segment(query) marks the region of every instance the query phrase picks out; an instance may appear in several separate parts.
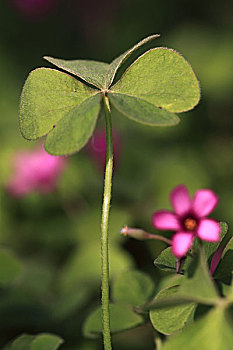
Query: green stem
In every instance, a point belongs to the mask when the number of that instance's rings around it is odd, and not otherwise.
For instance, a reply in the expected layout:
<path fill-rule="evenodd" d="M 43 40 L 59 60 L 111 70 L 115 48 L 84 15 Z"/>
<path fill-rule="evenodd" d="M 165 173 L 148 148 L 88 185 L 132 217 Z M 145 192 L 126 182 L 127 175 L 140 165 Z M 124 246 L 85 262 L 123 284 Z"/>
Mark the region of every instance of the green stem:
<path fill-rule="evenodd" d="M 113 168 L 113 153 L 112 136 L 111 113 L 109 101 L 106 95 L 104 95 L 105 116 L 106 126 L 106 166 L 105 173 L 104 190 L 102 212 L 101 239 L 101 252 L 102 286 L 102 308 L 103 330 L 104 350 L 112 350 L 111 343 L 110 325 L 109 306 L 109 268 L 108 245 L 108 230 L 109 216 L 111 196 L 112 178 Z"/>

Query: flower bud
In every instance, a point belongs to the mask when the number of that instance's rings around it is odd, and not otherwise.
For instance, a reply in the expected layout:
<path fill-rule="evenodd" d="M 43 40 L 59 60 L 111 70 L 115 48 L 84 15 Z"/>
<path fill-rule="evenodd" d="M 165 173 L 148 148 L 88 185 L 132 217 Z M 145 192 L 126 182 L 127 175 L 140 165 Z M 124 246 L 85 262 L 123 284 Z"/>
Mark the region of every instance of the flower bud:
<path fill-rule="evenodd" d="M 133 228 L 127 227 L 129 226 L 125 226 L 121 229 L 120 233 L 124 235 L 124 236 L 128 236 L 135 239 L 140 240 L 144 240 L 148 239 L 148 233 L 141 229 Z"/>

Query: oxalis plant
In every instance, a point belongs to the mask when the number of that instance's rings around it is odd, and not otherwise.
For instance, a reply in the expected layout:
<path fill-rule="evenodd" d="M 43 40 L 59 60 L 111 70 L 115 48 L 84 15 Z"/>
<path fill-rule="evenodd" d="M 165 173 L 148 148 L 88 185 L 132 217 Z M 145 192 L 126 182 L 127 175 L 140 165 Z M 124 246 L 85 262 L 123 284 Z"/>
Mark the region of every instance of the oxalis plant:
<path fill-rule="evenodd" d="M 49 57 L 43 57 L 49 62 L 60 69 L 38 68 L 30 73 L 23 88 L 20 106 L 20 129 L 23 136 L 30 141 L 46 136 L 44 146 L 46 151 L 53 155 L 69 155 L 82 149 L 93 134 L 99 116 L 104 110 L 106 130 L 106 163 L 103 198 L 101 231 L 102 307 L 91 314 L 84 325 L 84 334 L 92 336 L 102 332 L 105 350 L 111 350 L 111 332 L 119 331 L 138 326 L 148 320 L 141 316 L 150 310 L 150 321 L 159 334 L 171 334 L 183 328 L 185 324 L 192 321 L 198 304 L 214 305 L 213 311 L 196 323 L 195 327 L 187 330 L 187 337 L 198 333 L 204 342 L 208 327 L 207 322 L 213 322 L 216 332 L 221 323 L 221 338 L 233 338 L 223 311 L 233 300 L 233 291 L 229 284 L 217 289 L 208 271 L 209 261 L 217 248 L 218 261 L 217 265 L 229 240 L 228 235 L 218 247 L 218 242 L 199 244 L 190 240 L 190 244 L 179 255 L 179 243 L 174 244 L 162 236 L 150 234 L 142 230 L 126 227 L 121 230 L 123 234 L 139 239 L 161 239 L 173 246 L 173 252 L 168 246 L 155 261 L 156 266 L 175 273 L 166 279 L 158 294 L 153 298 L 155 293 L 152 281 L 148 276 L 138 271 L 129 271 L 122 274 L 112 285 L 112 294 L 116 303 L 109 303 L 109 275 L 108 232 L 113 166 L 112 124 L 111 105 L 122 115 L 137 122 L 151 126 L 164 127 L 177 125 L 180 121 L 176 114 L 190 110 L 196 106 L 200 98 L 200 90 L 198 81 L 189 63 L 177 51 L 164 47 L 151 48 L 139 57 L 121 74 L 116 74 L 127 65 L 129 57 L 159 35 L 153 35 L 141 41 L 109 64 L 90 60 L 66 60 Z M 187 338 L 185 332 L 166 342 L 162 349 L 184 349 Z M 188 216 L 186 226 L 192 227 L 196 225 L 195 218 Z M 227 233 L 226 224 L 222 223 L 222 237 Z M 156 347 L 161 347 L 160 337 L 156 336 Z M 220 349 L 211 338 L 212 349 Z M 196 349 L 197 339 L 194 345 L 189 345 L 190 349 Z M 195 251 L 190 251 L 191 244 Z M 231 349 L 226 345 L 223 349 Z M 222 274 L 218 272 L 217 277 Z"/>

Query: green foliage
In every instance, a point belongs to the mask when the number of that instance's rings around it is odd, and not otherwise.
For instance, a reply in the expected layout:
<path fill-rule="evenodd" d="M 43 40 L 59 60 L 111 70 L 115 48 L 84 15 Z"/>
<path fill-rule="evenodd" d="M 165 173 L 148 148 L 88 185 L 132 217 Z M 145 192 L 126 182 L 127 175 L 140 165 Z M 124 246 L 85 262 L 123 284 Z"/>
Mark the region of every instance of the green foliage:
<path fill-rule="evenodd" d="M 164 48 L 157 48 L 148 51 L 137 59 L 128 69 L 119 81 L 112 87 L 112 91 L 140 98 L 153 104 L 158 107 L 161 107 L 171 112 L 178 113 L 186 111 L 193 108 L 199 101 L 200 97 L 200 91 L 198 82 L 191 67 L 180 54 L 170 49 Z"/>
<path fill-rule="evenodd" d="M 110 101 L 117 110 L 124 115 L 133 120 L 137 122 L 152 126 L 173 126 L 179 123 L 179 118 L 175 115 L 164 109 L 161 109 L 146 101 L 140 98 L 133 96 L 129 96 L 125 94 L 111 93 L 109 95 Z"/>
<path fill-rule="evenodd" d="M 94 130 L 97 120 L 100 109 L 100 94 L 97 94 L 89 98 L 88 98 L 79 105 L 66 114 L 65 118 L 62 118 L 55 128 L 50 132 L 46 139 L 45 145 L 45 149 L 50 153 L 56 155 L 73 153 L 80 150 L 88 141 L 92 134 Z"/>
<path fill-rule="evenodd" d="M 179 334 L 171 338 L 162 346 L 161 350 L 179 350 L 187 348 L 187 345 L 190 350 L 197 350 L 195 349 L 204 350 L 231 350 L 232 348 L 233 338 L 232 325 L 228 315 L 224 308 L 217 307 L 210 311 L 209 313 Z"/>
<path fill-rule="evenodd" d="M 109 68 L 109 64 L 102 62 L 86 60 L 68 60 L 58 59 L 51 57 L 44 56 L 44 60 L 45 59 L 54 65 L 68 72 L 73 74 L 82 79 L 86 82 L 93 85 L 98 88 L 102 88 L 105 82 L 105 78 Z"/>
<path fill-rule="evenodd" d="M 97 119 L 100 113 L 101 99 L 100 90 L 109 97 L 111 102 L 121 114 L 141 123 L 154 126 L 163 126 L 176 125 L 180 119 L 172 113 L 186 111 L 191 109 L 198 103 L 200 96 L 199 84 L 190 66 L 181 55 L 170 49 L 160 48 L 150 50 L 136 60 L 114 86 L 110 87 L 118 69 L 129 56 L 144 44 L 157 37 L 157 35 L 153 35 L 141 41 L 132 48 L 117 58 L 110 64 L 100 62 L 83 60 L 73 60 L 69 61 L 47 57 L 45 59 L 62 69 L 77 76 L 95 87 L 92 89 L 73 77 L 55 70 L 43 68 L 33 71 L 27 79 L 23 89 L 20 108 L 20 123 L 22 135 L 28 139 L 34 139 L 49 133 L 44 146 L 49 153 L 56 155 L 64 155 L 79 151 L 87 142 L 94 130 Z"/>
<path fill-rule="evenodd" d="M 108 88 L 111 84 L 114 78 L 117 71 L 126 59 L 130 57 L 131 54 L 141 46 L 154 39 L 160 35 L 151 35 L 138 43 L 124 53 L 118 57 L 110 64 L 102 62 L 85 60 L 63 60 L 45 56 L 44 59 L 45 59 L 56 66 L 66 71 L 75 75 L 98 88 Z"/>
<path fill-rule="evenodd" d="M 154 328 L 161 333 L 166 334 L 171 334 L 183 328 L 189 321 L 193 320 L 194 310 L 195 312 L 196 304 L 194 303 L 189 303 L 185 304 L 171 307 L 166 307 L 159 309 L 155 309 L 150 311 L 150 319 Z M 155 301 L 161 298 L 168 298 L 175 295 L 179 291 L 179 286 L 174 286 L 164 289 L 159 292 L 155 298 Z"/>
<path fill-rule="evenodd" d="M 44 68 L 40 68 L 31 72 L 25 83 L 21 97 L 20 118 L 20 128 L 23 136 L 27 139 L 36 139 L 50 132 L 60 119 L 83 101 L 95 92 L 71 76 L 53 69 Z"/>
<path fill-rule="evenodd" d="M 115 301 L 121 303 L 130 304 L 128 305 L 138 306 L 143 304 L 147 302 L 152 295 L 154 291 L 154 284 L 150 277 L 142 272 L 135 270 L 126 271 L 114 279 L 112 287 L 112 296 Z"/>
<path fill-rule="evenodd" d="M 28 350 L 31 344 L 34 337 L 30 335 L 23 335 L 19 337 L 14 341 L 13 342 L 9 348 L 9 350 Z"/>
<path fill-rule="evenodd" d="M 180 290 L 181 294 L 190 298 L 196 299 L 196 298 L 200 300 L 200 302 L 207 303 L 214 303 L 218 297 L 217 291 L 209 274 L 209 270 L 208 269 L 204 252 L 201 248 L 200 253 L 192 262 L 189 267 L 187 271 L 186 278 L 182 282 Z"/>
<path fill-rule="evenodd" d="M 18 277 L 19 277 L 22 271 L 22 265 L 20 261 L 9 251 L 6 249 L 1 248 L 3 249 L 0 249 L 0 285 L 3 286 L 7 285 L 13 282 Z"/>
<path fill-rule="evenodd" d="M 109 67 L 106 78 L 106 87 L 108 88 L 110 86 L 114 79 L 115 75 L 117 71 L 124 62 L 138 49 L 145 44 L 156 38 L 157 38 L 160 36 L 155 34 L 156 35 L 152 35 L 142 40 L 124 53 L 115 59 L 113 61 L 109 66 Z"/>
<path fill-rule="evenodd" d="M 175 305 L 186 304 L 192 302 L 210 305 L 214 305 L 218 302 L 219 296 L 217 292 L 216 288 L 209 274 L 209 271 L 206 262 L 206 260 L 203 249 L 200 249 L 200 254 L 197 255 L 189 265 L 183 277 L 174 282 L 173 286 L 179 285 L 178 292 L 174 296 L 166 297 L 162 294 L 162 297 L 156 298 L 150 303 L 149 308 L 158 308 L 170 306 Z"/>
<path fill-rule="evenodd" d="M 165 249 L 160 253 L 160 254 L 155 260 L 154 262 L 155 266 L 165 271 L 174 272 L 176 271 L 175 262 L 175 258 L 171 251 L 171 248 L 169 247 Z M 188 256 L 186 259 L 184 264 L 182 268 L 182 271 L 186 270 L 185 269 L 189 264 L 191 260 L 192 259 Z"/>
<path fill-rule="evenodd" d="M 77 5 L 74 0 L 72 5 L 65 1 L 59 2 L 58 7 L 42 18 L 26 17 L 16 13 L 16 8 L 3 1 L 0 13 L 2 28 L 2 39 L 0 43 L 0 108 L 1 112 L 0 125 L 1 146 L 0 169 L 0 237 L 2 246 L 7 246 L 23 263 L 24 268 L 31 271 L 1 288 L 1 331 L 0 348 L 17 333 L 40 329 L 62 334 L 66 342 L 64 350 L 87 350 L 101 348 L 100 340 L 89 340 L 84 342 L 80 332 L 80 322 L 91 308 L 93 299 L 99 299 L 99 291 L 94 274 L 89 277 L 90 283 L 81 283 L 81 278 L 67 290 L 63 291 L 64 284 L 60 283 L 60 273 L 67 267 L 71 257 L 89 249 L 89 244 L 98 235 L 95 225 L 87 224 L 93 220 L 92 212 L 99 207 L 102 188 L 102 173 L 84 151 L 69 159 L 67 168 L 54 194 L 42 196 L 29 196 L 23 199 L 11 198 L 3 188 L 13 174 L 12 159 L 18 151 L 35 148 L 35 142 L 25 142 L 19 134 L 16 120 L 19 93 L 22 81 L 31 69 L 42 65 L 40 58 L 45 52 L 62 57 L 84 57 L 83 53 L 100 60 L 111 59 L 111 55 L 119 53 L 144 32 L 149 33 L 155 24 L 163 29 L 163 38 L 155 40 L 155 46 L 166 46 L 174 48 L 189 59 L 201 83 L 203 92 L 201 106 L 193 112 L 181 115 L 182 122 L 175 128 L 152 128 L 131 122 L 112 106 L 114 127 L 121 137 L 121 150 L 119 162 L 115 163 L 114 194 L 114 206 L 131 213 L 131 218 L 114 216 L 111 245 L 122 242 L 117 248 L 130 258 L 132 264 L 146 270 L 161 289 L 173 283 L 180 285 L 185 275 L 176 275 L 173 269 L 165 273 L 154 267 L 152 261 L 165 246 L 156 241 L 138 242 L 122 238 L 118 232 L 121 225 L 128 224 L 151 230 L 149 217 L 155 210 L 168 207 L 168 192 L 179 183 L 185 183 L 192 194 L 199 188 L 212 188 L 219 194 L 219 204 L 214 214 L 214 218 L 224 218 L 228 221 L 231 233 L 233 215 L 232 186 L 233 171 L 232 152 L 233 144 L 232 131 L 233 75 L 231 74 L 233 61 L 232 29 L 229 25 L 229 5 L 217 6 L 208 0 L 206 4 L 193 2 L 185 9 L 183 1 L 165 3 L 150 0 L 146 7 L 139 1 L 133 3 L 120 1 L 113 7 L 103 8 L 100 16 L 95 15 L 91 26 L 85 19 L 91 8 L 81 6 L 78 15 L 82 21 L 77 20 Z M 153 350 L 152 332 L 159 336 L 148 323 L 144 326 L 114 335 L 114 349 Z M 228 246 L 213 276 L 222 295 L 232 299 L 231 274 L 232 260 Z M 224 337 L 224 330 L 219 329 L 218 337 L 210 319 L 204 318 L 200 332 L 208 321 L 210 331 L 192 347 L 199 349 L 204 341 L 210 350 L 212 334 L 216 341 Z M 196 337 L 191 334 L 179 348 L 189 349 Z M 121 268 L 123 259 L 121 254 L 114 261 L 114 276 Z M 205 313 L 206 306 L 199 305 L 191 329 L 198 320 L 200 308 Z M 80 273 L 78 264 L 74 270 L 72 280 Z M 176 19 L 171 21 L 171 13 L 179 13 Z M 103 126 L 103 114 L 99 119 L 99 127 Z M 122 72 L 131 58 L 120 67 Z M 32 50 L 26 49 L 31 43 L 35 43 Z M 88 267 L 88 261 L 83 261 L 83 268 Z M 114 84 L 121 72 L 117 70 Z M 227 348 L 227 344 L 221 344 L 221 350 Z M 214 249 L 215 244 L 209 242 L 209 247 Z M 45 99 L 49 94 L 45 87 Z M 133 52 L 132 57 L 136 57 L 137 52 Z M 71 96 L 66 99 L 68 105 Z"/>
<path fill-rule="evenodd" d="M 36 336 L 28 335 L 23 335 L 19 337 L 15 340 L 13 342 L 7 349 L 10 350 L 55 350 L 59 348 L 59 347 L 63 342 L 63 341 L 60 337 L 50 334 L 41 334 Z"/>
<path fill-rule="evenodd" d="M 110 324 L 111 332 L 115 333 L 135 327 L 136 327 L 144 323 L 144 319 L 139 315 L 138 315 L 124 305 L 118 304 L 110 304 Z M 83 327 L 83 332 L 86 337 L 94 337 L 99 336 L 102 331 L 102 325 L 101 308 L 99 307 L 94 311 L 92 312 L 86 320 Z"/>
<path fill-rule="evenodd" d="M 221 246 L 223 250 L 225 246 L 228 242 L 228 240 L 226 240 L 227 230 L 228 232 L 228 227 L 227 223 L 223 222 L 220 222 L 221 230 L 220 236 L 221 242 L 215 242 L 217 243 L 211 242 L 203 242 L 203 246 L 206 258 L 208 262 L 209 268 L 211 264 L 211 259 L 213 255 L 217 248 L 221 245 Z M 155 260 L 154 262 L 155 266 L 165 271 L 173 272 L 176 270 L 175 265 L 175 258 L 173 254 L 171 252 L 171 248 L 169 247 L 165 249 L 160 253 L 160 254 Z M 182 268 L 181 272 L 184 272 L 190 264 L 192 262 L 192 258 L 189 257 L 191 256 L 187 256 L 183 265 Z M 194 242 L 194 249 L 198 251 L 198 247 L 199 243 L 196 239 Z"/>

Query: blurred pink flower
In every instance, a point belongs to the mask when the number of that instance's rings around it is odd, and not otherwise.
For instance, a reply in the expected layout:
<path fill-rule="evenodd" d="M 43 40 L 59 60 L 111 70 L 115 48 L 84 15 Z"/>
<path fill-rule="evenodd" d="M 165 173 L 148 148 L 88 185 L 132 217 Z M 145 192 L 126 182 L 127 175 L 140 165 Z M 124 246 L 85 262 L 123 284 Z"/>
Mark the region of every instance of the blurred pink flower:
<path fill-rule="evenodd" d="M 27 16 L 42 16 L 49 12 L 58 1 L 59 0 L 11 0 L 13 5 L 18 11 Z"/>
<path fill-rule="evenodd" d="M 106 162 L 106 133 L 104 129 L 97 129 L 87 145 L 86 149 L 87 153 L 93 160 L 101 170 L 104 169 Z M 113 132 L 113 148 L 114 162 L 114 166 L 115 166 L 118 159 L 121 146 L 120 145 L 120 138 L 119 134 L 114 131 Z"/>
<path fill-rule="evenodd" d="M 7 185 L 7 191 L 14 196 L 19 197 L 24 196 L 32 192 L 37 191 L 41 193 L 47 193 L 52 191 L 55 189 L 60 176 L 62 173 L 66 165 L 66 158 L 58 156 L 53 156 L 47 153 L 43 148 L 43 146 L 39 146 L 36 150 L 24 151 L 19 151 L 15 156 L 13 160 L 13 164 L 14 172 L 12 177 Z"/>
<path fill-rule="evenodd" d="M 220 237 L 220 226 L 216 220 L 206 218 L 214 209 L 218 202 L 218 197 L 214 192 L 208 189 L 203 189 L 196 191 L 193 199 L 190 198 L 187 188 L 183 185 L 178 185 L 171 193 L 170 197 L 171 203 L 174 209 L 174 213 L 167 210 L 161 210 L 154 213 L 152 220 L 154 227 L 160 230 L 172 230 L 176 231 L 172 238 L 172 253 L 177 258 L 185 257 L 193 242 L 195 236 L 204 241 L 215 242 L 219 241 Z"/>

